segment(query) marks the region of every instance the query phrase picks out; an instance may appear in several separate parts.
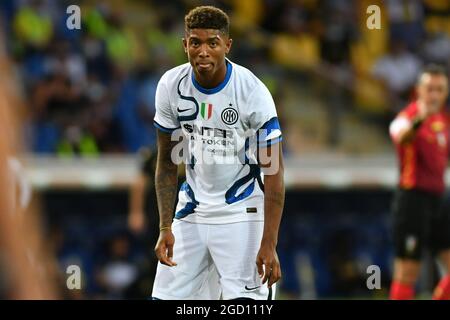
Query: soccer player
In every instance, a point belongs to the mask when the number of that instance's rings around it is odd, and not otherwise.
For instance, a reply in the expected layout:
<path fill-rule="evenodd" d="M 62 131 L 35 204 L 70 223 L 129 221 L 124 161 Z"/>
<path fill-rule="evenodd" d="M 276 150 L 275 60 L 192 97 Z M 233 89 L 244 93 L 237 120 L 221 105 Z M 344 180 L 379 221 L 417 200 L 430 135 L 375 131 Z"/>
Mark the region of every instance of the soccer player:
<path fill-rule="evenodd" d="M 418 99 L 402 110 L 390 126 L 390 134 L 397 148 L 400 167 L 400 180 L 398 189 L 393 201 L 393 227 L 396 259 L 394 265 L 394 273 L 390 293 L 390 299 L 414 299 L 414 287 L 419 275 L 421 256 L 425 248 L 431 249 L 433 255 L 437 255 L 445 268 L 446 274 L 441 280 L 434 292 L 433 299 L 450 299 L 450 217 L 449 212 L 441 207 L 442 197 L 445 188 L 444 181 L 444 176 L 449 154 L 449 127 L 444 109 L 449 89 L 448 78 L 444 69 L 433 65 L 424 69 L 419 78 L 417 86 Z"/>
<path fill-rule="evenodd" d="M 155 178 L 160 220 L 160 234 L 155 249 L 159 261 L 152 295 L 153 299 L 271 299 L 276 283 L 281 277 L 280 265 L 276 250 L 279 228 L 284 202 L 283 162 L 281 148 L 281 132 L 273 99 L 265 85 L 249 70 L 231 61 L 226 56 L 232 47 L 232 40 L 229 36 L 229 17 L 221 10 L 211 6 L 202 6 L 193 9 L 185 16 L 185 35 L 183 43 L 189 62 L 167 71 L 161 78 L 157 87 L 155 125 L 158 129 L 158 152 Z M 182 144 L 181 152 L 186 159 L 186 180 L 179 191 L 174 220 L 173 213 L 177 192 L 177 168 L 173 156 L 180 145 L 176 137 L 174 142 L 170 137 L 181 131 Z"/>
<path fill-rule="evenodd" d="M 131 231 L 136 234 L 140 234 L 145 228 L 148 221 L 146 215 L 147 207 L 147 202 L 151 202 L 151 200 L 155 199 L 153 189 L 154 184 L 153 179 L 156 168 L 156 151 L 146 148 L 139 149 L 139 161 L 140 159 L 139 173 L 133 182 L 130 188 L 129 203 L 130 204 L 128 218 L 128 225 Z M 155 224 L 150 221 L 149 227 L 153 228 Z"/>

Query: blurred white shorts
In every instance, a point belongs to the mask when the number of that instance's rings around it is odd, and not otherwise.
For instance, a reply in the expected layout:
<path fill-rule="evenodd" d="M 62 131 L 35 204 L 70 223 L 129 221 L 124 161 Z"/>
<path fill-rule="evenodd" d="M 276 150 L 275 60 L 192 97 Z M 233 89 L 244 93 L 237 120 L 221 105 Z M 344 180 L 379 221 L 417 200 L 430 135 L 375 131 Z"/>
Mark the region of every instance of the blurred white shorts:
<path fill-rule="evenodd" d="M 275 295 L 275 284 L 270 291 L 267 284 L 263 285 L 257 271 L 256 258 L 259 249 L 263 231 L 263 222 L 256 221 L 225 224 L 201 224 L 191 223 L 179 220 L 174 220 L 172 227 L 175 238 L 173 254 L 173 260 L 178 266 L 171 267 L 158 263 L 157 271 L 152 293 L 153 298 L 165 300 L 209 300 L 247 298 L 258 300 L 264 300 L 273 299 Z"/>

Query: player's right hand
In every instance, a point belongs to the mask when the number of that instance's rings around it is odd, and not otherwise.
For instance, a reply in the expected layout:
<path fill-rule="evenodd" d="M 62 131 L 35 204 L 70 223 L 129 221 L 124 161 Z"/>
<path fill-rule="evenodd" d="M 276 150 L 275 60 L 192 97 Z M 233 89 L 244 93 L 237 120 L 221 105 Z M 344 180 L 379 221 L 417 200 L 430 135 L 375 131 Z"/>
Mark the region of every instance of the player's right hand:
<path fill-rule="evenodd" d="M 162 264 L 172 267 L 178 264 L 172 260 L 173 254 L 173 247 L 175 242 L 175 238 L 171 230 L 164 230 L 160 232 L 158 240 L 155 248 L 155 252 L 158 259 Z"/>

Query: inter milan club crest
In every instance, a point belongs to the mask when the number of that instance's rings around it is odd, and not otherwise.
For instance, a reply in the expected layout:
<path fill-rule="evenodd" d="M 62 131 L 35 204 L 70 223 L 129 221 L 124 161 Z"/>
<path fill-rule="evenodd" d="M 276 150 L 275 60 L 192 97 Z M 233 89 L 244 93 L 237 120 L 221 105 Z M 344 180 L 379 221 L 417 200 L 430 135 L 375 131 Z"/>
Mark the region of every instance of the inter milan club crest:
<path fill-rule="evenodd" d="M 206 120 L 210 119 L 211 118 L 213 105 L 211 104 L 205 103 L 201 103 L 200 113 L 202 118 Z"/>
<path fill-rule="evenodd" d="M 231 108 L 232 105 L 230 103 L 230 107 L 224 109 L 222 112 L 221 117 L 221 118 L 224 123 L 228 125 L 232 125 L 236 123 L 238 119 L 238 112 L 233 108 Z"/>

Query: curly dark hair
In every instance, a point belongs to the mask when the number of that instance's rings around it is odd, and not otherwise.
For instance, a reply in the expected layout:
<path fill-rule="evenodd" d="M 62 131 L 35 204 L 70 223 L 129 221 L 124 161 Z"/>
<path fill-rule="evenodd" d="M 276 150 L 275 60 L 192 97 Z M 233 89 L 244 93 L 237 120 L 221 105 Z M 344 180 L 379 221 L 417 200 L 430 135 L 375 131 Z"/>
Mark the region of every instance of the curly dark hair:
<path fill-rule="evenodd" d="M 185 17 L 185 29 L 187 33 L 192 29 L 213 29 L 220 30 L 224 34 L 229 35 L 229 18 L 227 14 L 219 8 L 212 6 L 200 6 L 191 10 Z"/>

